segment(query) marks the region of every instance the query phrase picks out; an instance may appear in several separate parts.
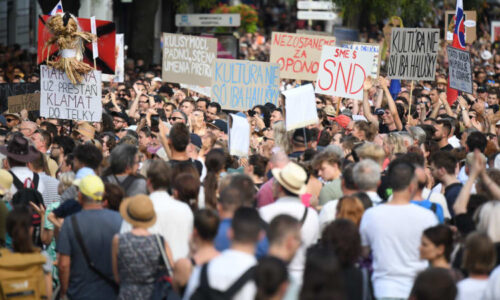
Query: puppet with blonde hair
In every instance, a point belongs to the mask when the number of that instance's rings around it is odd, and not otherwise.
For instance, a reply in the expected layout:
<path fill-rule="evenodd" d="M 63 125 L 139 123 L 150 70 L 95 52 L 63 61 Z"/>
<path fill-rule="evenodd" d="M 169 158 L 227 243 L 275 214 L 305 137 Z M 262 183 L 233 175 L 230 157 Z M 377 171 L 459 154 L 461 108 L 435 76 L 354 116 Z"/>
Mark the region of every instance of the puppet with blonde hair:
<path fill-rule="evenodd" d="M 96 36 L 92 33 L 80 31 L 76 17 L 66 12 L 67 13 L 54 15 L 48 19 L 46 26 L 52 35 L 46 43 L 45 47 L 49 47 L 48 54 L 52 45 L 56 45 L 59 49 L 60 58 L 52 62 L 47 56 L 47 64 L 56 69 L 65 72 L 71 82 L 75 84 L 82 82 L 82 76 L 86 74 L 92 70 L 92 67 L 82 61 L 84 48 L 84 41 L 90 42 L 96 39 Z"/>

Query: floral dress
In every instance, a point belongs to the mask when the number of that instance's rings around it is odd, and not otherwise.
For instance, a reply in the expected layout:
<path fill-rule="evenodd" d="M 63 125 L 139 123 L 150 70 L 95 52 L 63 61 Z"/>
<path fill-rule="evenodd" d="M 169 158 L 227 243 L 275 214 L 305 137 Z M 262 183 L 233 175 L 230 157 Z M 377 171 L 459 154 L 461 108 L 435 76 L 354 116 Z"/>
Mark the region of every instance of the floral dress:
<path fill-rule="evenodd" d="M 117 262 L 120 281 L 120 287 L 118 299 L 135 299 L 137 300 L 150 298 L 153 290 L 156 275 L 160 268 L 165 268 L 157 240 L 155 235 L 143 236 L 137 236 L 129 232 L 128 233 L 120 234 L 118 240 L 118 251 Z"/>

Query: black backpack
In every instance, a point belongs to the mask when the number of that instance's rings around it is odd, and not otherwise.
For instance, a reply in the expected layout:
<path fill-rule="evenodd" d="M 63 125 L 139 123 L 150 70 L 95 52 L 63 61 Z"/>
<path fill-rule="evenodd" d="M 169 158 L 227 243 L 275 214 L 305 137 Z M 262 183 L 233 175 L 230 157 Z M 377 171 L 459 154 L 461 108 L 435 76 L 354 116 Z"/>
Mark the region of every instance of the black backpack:
<path fill-rule="evenodd" d="M 41 193 L 37 190 L 40 179 L 38 173 L 33 173 L 33 180 L 26 179 L 24 184 L 13 172 L 9 171 L 13 177 L 13 183 L 17 190 L 17 192 L 13 195 L 12 202 L 13 206 L 19 206 L 28 208 L 32 214 L 32 226 L 34 227 L 33 234 L 33 242 L 37 247 L 42 247 L 41 234 L 41 217 L 36 211 L 31 208 L 30 202 L 32 202 L 38 206 L 44 206 L 43 198 Z"/>
<path fill-rule="evenodd" d="M 233 298 L 250 279 L 253 279 L 255 270 L 255 266 L 250 268 L 241 276 L 225 291 L 221 291 L 211 288 L 208 283 L 207 271 L 208 267 L 208 263 L 202 266 L 200 277 L 200 282 L 199 286 L 195 291 L 191 297 L 191 300 L 229 300 Z"/>

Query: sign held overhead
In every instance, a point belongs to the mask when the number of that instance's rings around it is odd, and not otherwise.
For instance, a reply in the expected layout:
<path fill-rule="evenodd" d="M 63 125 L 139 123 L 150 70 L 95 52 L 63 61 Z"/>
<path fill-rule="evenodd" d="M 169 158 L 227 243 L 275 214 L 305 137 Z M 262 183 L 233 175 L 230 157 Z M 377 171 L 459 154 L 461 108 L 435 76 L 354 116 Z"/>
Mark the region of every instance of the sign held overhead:
<path fill-rule="evenodd" d="M 175 19 L 175 25 L 178 27 L 239 27 L 241 22 L 241 18 L 239 13 L 235 14 L 176 14 Z"/>
<path fill-rule="evenodd" d="M 439 29 L 407 28 L 392 28 L 390 47 L 390 54 L 387 66 L 388 76 L 391 79 L 414 80 L 434 80 L 436 67 L 439 44 Z"/>
<path fill-rule="evenodd" d="M 471 94 L 473 90 L 471 62 L 470 53 L 453 47 L 448 46 L 447 50 L 449 65 L 449 80 L 451 88 Z"/>

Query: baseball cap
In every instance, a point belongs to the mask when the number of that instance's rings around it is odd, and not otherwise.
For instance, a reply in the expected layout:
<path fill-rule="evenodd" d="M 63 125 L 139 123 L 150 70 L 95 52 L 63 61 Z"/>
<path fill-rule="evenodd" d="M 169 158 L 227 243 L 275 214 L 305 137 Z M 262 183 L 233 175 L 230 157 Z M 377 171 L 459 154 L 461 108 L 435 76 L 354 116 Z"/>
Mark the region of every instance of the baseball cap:
<path fill-rule="evenodd" d="M 96 201 L 102 201 L 104 192 L 104 184 L 101 179 L 101 178 L 95 175 L 89 175 L 81 179 L 77 179 L 73 181 L 73 184 L 77 186 L 82 194 Z"/>
<path fill-rule="evenodd" d="M 219 119 L 215 119 L 213 123 L 217 128 L 227 134 L 228 129 L 227 126 L 227 122 L 224 121 Z"/>
<path fill-rule="evenodd" d="M 386 111 L 382 108 L 377 108 L 374 113 L 376 115 L 383 115 L 385 112 Z"/>
<path fill-rule="evenodd" d="M 0 195 L 2 196 L 9 191 L 12 185 L 13 181 L 13 177 L 10 172 L 9 172 L 4 169 L 0 169 Z"/>
<path fill-rule="evenodd" d="M 190 136 L 190 143 L 196 146 L 196 147 L 201 149 L 202 145 L 202 141 L 201 138 L 197 134 L 191 133 Z"/>

